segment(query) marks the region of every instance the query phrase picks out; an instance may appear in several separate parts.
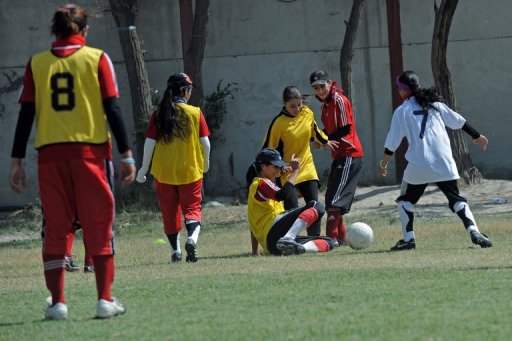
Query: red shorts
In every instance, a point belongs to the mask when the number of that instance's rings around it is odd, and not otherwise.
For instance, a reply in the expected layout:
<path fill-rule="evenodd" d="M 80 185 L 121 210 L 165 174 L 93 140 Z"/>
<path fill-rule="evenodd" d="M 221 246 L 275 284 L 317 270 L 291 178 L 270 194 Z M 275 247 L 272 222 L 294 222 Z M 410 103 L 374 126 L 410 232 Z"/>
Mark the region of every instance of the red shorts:
<path fill-rule="evenodd" d="M 181 213 L 185 220 L 195 220 L 201 223 L 201 204 L 202 198 L 201 193 L 202 183 L 202 179 L 192 183 L 180 185 L 172 185 L 160 183 L 155 178 L 155 184 L 157 196 L 162 216 L 164 227 L 164 232 L 167 234 L 174 234 L 182 230 Z"/>
<path fill-rule="evenodd" d="M 89 255 L 114 255 L 113 232 L 113 225 L 115 213 L 114 206 L 114 197 L 112 192 L 113 176 L 112 162 L 105 159 L 74 159 L 61 161 L 43 162 L 38 162 L 38 176 L 40 197 L 44 221 L 43 254 L 64 254 L 72 245 L 67 245 L 72 238 L 68 238 L 69 234 L 75 233 L 75 229 L 73 224 L 78 217 L 82 226 L 84 239 L 87 243 L 86 247 Z"/>

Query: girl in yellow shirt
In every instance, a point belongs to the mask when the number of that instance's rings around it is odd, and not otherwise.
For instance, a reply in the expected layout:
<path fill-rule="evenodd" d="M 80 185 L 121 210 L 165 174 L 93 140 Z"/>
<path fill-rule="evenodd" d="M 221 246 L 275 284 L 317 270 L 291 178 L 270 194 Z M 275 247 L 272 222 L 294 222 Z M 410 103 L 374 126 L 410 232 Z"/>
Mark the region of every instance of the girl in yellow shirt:
<path fill-rule="evenodd" d="M 301 159 L 301 167 L 295 183 L 294 195 L 290 195 L 284 202 L 284 206 L 287 210 L 298 207 L 297 190 L 307 203 L 312 200 L 318 201 L 319 183 L 319 178 L 314 164 L 313 157 L 310 146 L 310 142 L 314 141 L 316 145 L 323 146 L 332 149 L 337 145 L 337 142 L 329 140 L 326 134 L 318 128 L 315 120 L 313 111 L 303 103 L 303 97 L 297 87 L 293 86 L 287 86 L 283 92 L 283 107 L 279 114 L 273 119 L 267 131 L 263 144 L 263 148 L 272 148 L 277 150 L 282 156 L 284 162 L 290 162 L 292 154 Z M 320 236 L 320 220 L 307 230 L 309 236 Z M 282 184 L 286 182 L 289 175 L 285 174 L 279 179 Z"/>
<path fill-rule="evenodd" d="M 299 254 L 307 252 L 324 252 L 332 250 L 334 243 L 329 237 L 297 237 L 300 231 L 308 228 L 321 219 L 325 211 L 323 205 L 316 201 L 310 201 L 303 207 L 285 211 L 282 202 L 295 194 L 294 185 L 299 173 L 301 160 L 292 155 L 290 165 L 284 162 L 276 149 L 264 148 L 258 154 L 256 158 L 247 171 L 246 180 L 249 188 L 248 199 L 248 219 L 251 232 L 252 254 L 258 256 L 258 243 L 266 254 L 280 255 Z M 284 174 L 288 179 L 281 189 L 275 183 L 276 177 Z"/>

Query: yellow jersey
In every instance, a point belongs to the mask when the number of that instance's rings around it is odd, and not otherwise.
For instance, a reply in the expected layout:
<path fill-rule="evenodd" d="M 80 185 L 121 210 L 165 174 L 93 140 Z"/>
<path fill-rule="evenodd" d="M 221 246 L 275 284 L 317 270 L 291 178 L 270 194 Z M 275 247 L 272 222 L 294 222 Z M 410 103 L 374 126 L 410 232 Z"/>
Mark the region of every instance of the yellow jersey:
<path fill-rule="evenodd" d="M 35 98 L 36 114 L 36 130 L 35 147 L 38 148 L 49 144 L 73 142 L 99 144 L 107 142 L 110 138 L 103 106 L 101 91 L 98 75 L 99 64 L 103 51 L 83 45 L 78 51 L 64 58 L 55 56 L 50 50 L 36 54 L 31 60 L 31 66 L 36 92 Z"/>
<path fill-rule="evenodd" d="M 291 115 L 283 109 L 272 121 L 267 131 L 263 144 L 263 148 L 270 148 L 278 150 L 281 154 L 284 161 L 290 163 L 292 154 L 301 158 L 301 167 L 295 184 L 310 180 L 319 180 L 310 147 L 310 141 L 313 140 L 321 144 L 327 143 L 328 137 L 318 127 L 315 120 L 313 111 L 308 107 L 304 105 L 296 116 Z M 281 177 L 281 183 L 284 184 L 290 175 L 285 175 Z"/>
<path fill-rule="evenodd" d="M 179 110 L 188 117 L 190 132 L 189 136 L 182 138 L 173 138 L 170 143 L 164 143 L 164 139 L 159 139 L 156 143 L 152 160 L 151 173 L 160 183 L 175 185 L 188 184 L 199 180 L 203 178 L 204 163 L 203 150 L 199 137 L 200 121 L 201 113 L 200 108 L 184 103 L 175 103 L 177 111 Z"/>
<path fill-rule="evenodd" d="M 282 202 L 275 200 L 275 193 L 281 189 L 270 180 L 265 178 L 255 177 L 252 182 L 249 188 L 248 199 L 248 216 L 249 226 L 252 233 L 267 254 L 269 253 L 267 243 L 267 235 L 271 228 L 276 217 L 284 211 L 284 207 Z"/>

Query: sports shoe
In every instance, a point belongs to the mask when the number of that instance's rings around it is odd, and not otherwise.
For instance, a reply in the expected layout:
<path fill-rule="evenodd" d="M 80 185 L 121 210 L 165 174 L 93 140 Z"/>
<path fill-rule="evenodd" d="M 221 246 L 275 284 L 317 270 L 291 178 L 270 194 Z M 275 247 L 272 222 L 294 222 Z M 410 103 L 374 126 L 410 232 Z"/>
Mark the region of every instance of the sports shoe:
<path fill-rule="evenodd" d="M 47 297 L 46 301 L 47 305 L 45 312 L 45 319 L 48 320 L 59 320 L 66 319 L 68 315 L 68 312 L 67 305 L 63 303 L 59 302 L 56 304 L 52 306 L 52 297 L 50 296 L 51 297 Z"/>
<path fill-rule="evenodd" d="M 71 257 L 67 257 L 66 255 L 65 260 L 65 270 L 69 272 L 75 272 L 80 270 L 80 266 L 74 262 L 73 258 Z"/>
<path fill-rule="evenodd" d="M 292 238 L 288 238 L 282 237 L 277 241 L 276 246 L 278 250 L 280 250 L 283 255 L 301 254 L 306 252 L 306 251 L 305 247 L 301 244 L 297 242 Z"/>
<path fill-rule="evenodd" d="M 338 238 L 337 243 L 339 247 L 346 246 L 348 246 L 349 245 L 347 241 L 345 240 L 339 240 Z"/>
<path fill-rule="evenodd" d="M 192 238 L 190 236 L 185 243 L 185 248 L 187 253 L 186 260 L 188 262 L 197 262 L 198 258 L 197 257 L 197 249 L 196 244 Z"/>
<path fill-rule="evenodd" d="M 84 273 L 92 273 L 96 272 L 94 270 L 94 266 L 91 264 L 85 264 L 84 267 Z"/>
<path fill-rule="evenodd" d="M 96 308 L 96 317 L 101 319 L 108 318 L 123 314 L 127 311 L 126 310 L 123 305 L 114 298 L 112 302 L 107 300 L 103 299 L 98 300 Z"/>
<path fill-rule="evenodd" d="M 408 241 L 406 241 L 403 239 L 402 239 L 398 241 L 395 246 L 394 246 L 389 250 L 394 251 L 399 251 L 415 249 L 416 247 L 415 239 L 412 239 Z"/>
<path fill-rule="evenodd" d="M 181 262 L 182 260 L 182 254 L 180 253 L 173 253 L 171 256 L 171 261 L 174 262 Z"/>
<path fill-rule="evenodd" d="M 492 247 L 492 242 L 488 239 L 486 235 L 476 231 L 471 231 L 470 233 L 472 243 L 480 246 L 483 248 Z"/>

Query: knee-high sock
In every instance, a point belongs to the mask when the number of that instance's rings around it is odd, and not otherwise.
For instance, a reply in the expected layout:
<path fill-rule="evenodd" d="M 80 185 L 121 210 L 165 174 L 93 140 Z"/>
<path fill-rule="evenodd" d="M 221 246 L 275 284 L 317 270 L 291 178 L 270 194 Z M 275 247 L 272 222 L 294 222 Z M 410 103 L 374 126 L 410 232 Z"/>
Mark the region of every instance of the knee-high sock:
<path fill-rule="evenodd" d="M 297 218 L 284 237 L 285 238 L 290 238 L 295 239 L 302 229 L 303 230 L 307 228 L 307 222 L 299 218 Z"/>
<path fill-rule="evenodd" d="M 469 205 L 465 202 L 459 201 L 454 204 L 454 209 L 456 213 L 460 218 L 463 222 L 464 226 L 468 232 L 474 231 L 479 232 L 475 219 L 469 207 Z"/>
<path fill-rule="evenodd" d="M 319 215 L 317 209 L 313 207 L 307 209 L 300 213 L 300 214 L 292 226 L 284 237 L 289 238 L 295 238 L 299 234 L 301 230 L 308 228 L 315 222 L 318 220 Z"/>
<path fill-rule="evenodd" d="M 66 303 L 64 291 L 64 285 L 65 273 L 64 269 L 65 263 L 65 254 L 59 254 L 57 255 L 53 254 L 44 254 L 42 255 L 44 266 L 44 273 L 46 285 L 51 294 L 52 298 L 52 306 L 59 302 Z"/>
<path fill-rule="evenodd" d="M 199 234 L 200 232 L 201 226 L 199 222 L 195 220 L 187 220 L 185 224 L 187 230 L 188 238 L 192 238 L 193 239 L 195 243 L 197 243 Z"/>
<path fill-rule="evenodd" d="M 340 214 L 339 210 L 335 208 L 328 208 L 327 211 L 326 231 L 326 235 L 335 241 L 338 239 L 338 230 Z"/>
<path fill-rule="evenodd" d="M 112 302 L 111 286 L 113 282 L 115 273 L 114 256 L 112 255 L 95 255 L 93 257 L 95 273 L 97 290 L 98 295 L 98 299 L 104 299 Z"/>
<path fill-rule="evenodd" d="M 404 240 L 408 241 L 415 238 L 415 235 L 413 229 L 414 215 L 413 210 L 414 212 L 414 207 L 412 203 L 408 201 L 399 201 L 398 204 L 399 214 L 401 222 L 402 229 Z"/>
<path fill-rule="evenodd" d="M 338 234 L 337 239 L 342 241 L 346 241 L 346 229 L 344 225 L 343 215 L 340 215 L 338 221 Z"/>
<path fill-rule="evenodd" d="M 306 242 L 304 245 L 306 252 L 327 252 L 331 250 L 331 248 L 329 244 L 326 240 L 320 239 L 316 239 Z"/>

